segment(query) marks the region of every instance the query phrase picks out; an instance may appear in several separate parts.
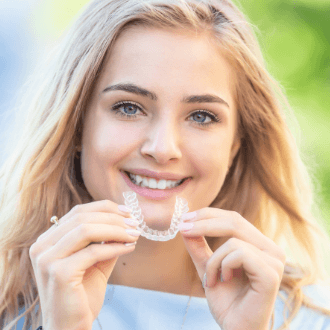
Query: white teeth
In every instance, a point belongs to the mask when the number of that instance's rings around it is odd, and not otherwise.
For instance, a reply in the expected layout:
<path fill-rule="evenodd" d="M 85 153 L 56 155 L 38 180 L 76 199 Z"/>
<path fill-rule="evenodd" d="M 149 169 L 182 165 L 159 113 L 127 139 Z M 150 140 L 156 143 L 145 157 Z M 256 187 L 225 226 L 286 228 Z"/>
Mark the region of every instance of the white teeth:
<path fill-rule="evenodd" d="M 141 184 L 139 183 L 143 181 L 141 180 L 143 180 L 141 176 L 137 175 L 136 175 L 135 179 L 138 184 Z"/>
<path fill-rule="evenodd" d="M 129 176 L 133 182 L 134 183 L 141 186 L 142 187 L 148 187 L 152 189 L 170 189 L 175 187 L 182 183 L 182 180 L 175 181 L 162 179 L 157 182 L 157 180 L 153 178 L 147 179 L 146 177 L 142 177 L 139 175 L 137 175 L 129 173 Z"/>
<path fill-rule="evenodd" d="M 166 188 L 172 188 L 173 186 L 173 182 L 169 181 L 166 181 Z"/>
<path fill-rule="evenodd" d="M 165 189 L 167 185 L 166 182 L 166 180 L 160 180 L 157 185 L 157 188 L 160 189 Z"/>
<path fill-rule="evenodd" d="M 155 189 L 156 187 L 157 189 L 157 181 L 154 179 L 149 179 L 149 188 Z"/>

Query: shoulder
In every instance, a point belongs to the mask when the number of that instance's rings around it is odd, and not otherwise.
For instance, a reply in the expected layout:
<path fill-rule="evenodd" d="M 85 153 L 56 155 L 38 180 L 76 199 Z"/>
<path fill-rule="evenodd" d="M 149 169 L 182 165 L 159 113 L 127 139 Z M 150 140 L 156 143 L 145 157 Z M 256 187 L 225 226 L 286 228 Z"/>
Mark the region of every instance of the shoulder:
<path fill-rule="evenodd" d="M 330 316 L 325 314 L 320 311 L 314 310 L 303 305 L 290 324 L 290 329 L 295 330 L 311 330 L 309 329 L 318 330 L 330 330 Z M 330 310 L 330 287 L 317 284 L 314 284 L 303 287 L 303 293 L 310 299 L 311 303 L 315 304 L 316 306 Z M 289 311 L 286 305 L 285 301 L 288 297 L 287 293 L 281 290 L 276 302 L 275 311 L 275 329 L 279 328 L 284 323 L 284 319 L 283 314 L 288 318 L 289 316 Z"/>

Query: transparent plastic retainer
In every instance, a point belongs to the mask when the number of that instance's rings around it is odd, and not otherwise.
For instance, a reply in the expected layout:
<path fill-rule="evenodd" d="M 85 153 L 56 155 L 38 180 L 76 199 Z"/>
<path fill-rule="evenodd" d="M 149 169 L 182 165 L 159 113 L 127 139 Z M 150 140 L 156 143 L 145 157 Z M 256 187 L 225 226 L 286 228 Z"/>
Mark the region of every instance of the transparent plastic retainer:
<path fill-rule="evenodd" d="M 167 241 L 173 239 L 177 234 L 179 230 L 178 225 L 182 222 L 181 219 L 182 214 L 189 212 L 188 202 L 185 198 L 177 197 L 176 198 L 175 210 L 172 217 L 171 224 L 169 229 L 164 231 L 153 230 L 147 226 L 145 220 L 144 222 L 144 217 L 141 213 L 141 208 L 139 207 L 137 198 L 135 193 L 131 191 L 122 193 L 125 199 L 125 205 L 129 207 L 134 211 L 130 212 L 139 223 L 136 229 L 142 233 L 140 234 L 150 240 L 159 241 Z"/>

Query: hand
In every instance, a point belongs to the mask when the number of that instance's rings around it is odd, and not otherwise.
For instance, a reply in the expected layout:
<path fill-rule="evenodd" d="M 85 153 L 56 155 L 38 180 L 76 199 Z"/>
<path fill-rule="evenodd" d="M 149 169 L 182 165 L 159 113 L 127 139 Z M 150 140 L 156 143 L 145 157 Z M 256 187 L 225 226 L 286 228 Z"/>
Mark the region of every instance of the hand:
<path fill-rule="evenodd" d="M 76 206 L 59 220 L 59 227 L 53 226 L 43 233 L 31 247 L 29 251 L 36 279 L 45 329 L 69 329 L 90 330 L 101 309 L 103 304 L 108 280 L 117 261 L 119 256 L 132 252 L 136 246 L 126 246 L 122 243 L 129 243 L 136 242 L 138 238 L 128 234 L 124 229 L 134 229 L 124 223 L 124 217 L 129 217 L 129 213 L 119 211 L 118 205 L 108 200 L 104 200 Z M 90 244 L 91 242 L 107 242 L 104 244 Z"/>
<path fill-rule="evenodd" d="M 262 234 L 258 229 L 236 212 L 223 210 L 215 208 L 204 208 L 196 211 L 196 219 L 185 221 L 183 223 L 193 223 L 194 227 L 190 230 L 185 232 L 180 230 L 187 249 L 194 263 L 200 278 L 202 282 L 205 272 L 207 279 L 207 287 L 205 287 L 205 293 L 212 316 L 223 330 L 264 330 L 268 329 L 283 274 L 286 259 L 285 252 L 270 239 Z M 204 236 L 213 237 L 231 237 L 213 253 L 206 241 Z M 224 282 L 217 280 L 220 266 Z"/>

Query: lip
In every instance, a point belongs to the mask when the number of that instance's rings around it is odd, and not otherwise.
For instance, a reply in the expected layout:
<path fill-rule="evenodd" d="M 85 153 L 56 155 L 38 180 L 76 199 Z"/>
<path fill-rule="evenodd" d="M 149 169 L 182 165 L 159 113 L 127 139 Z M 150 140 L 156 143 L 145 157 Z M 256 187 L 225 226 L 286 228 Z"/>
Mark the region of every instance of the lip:
<path fill-rule="evenodd" d="M 144 169 L 126 169 L 124 170 L 133 174 L 154 178 L 159 180 L 163 179 L 168 180 L 172 180 L 176 181 L 181 180 L 188 177 L 185 177 L 181 175 L 177 175 L 165 172 L 159 172 L 159 173 L 152 171 Z"/>
<path fill-rule="evenodd" d="M 144 187 L 136 186 L 138 185 L 133 184 L 126 173 L 122 171 L 119 171 L 127 185 L 135 192 L 141 196 L 145 197 L 149 199 L 158 200 L 163 200 L 171 198 L 172 196 L 181 192 L 187 185 L 191 180 L 191 178 L 186 179 L 182 184 L 176 187 L 169 189 L 152 189 Z"/>

